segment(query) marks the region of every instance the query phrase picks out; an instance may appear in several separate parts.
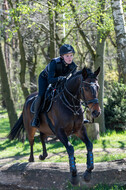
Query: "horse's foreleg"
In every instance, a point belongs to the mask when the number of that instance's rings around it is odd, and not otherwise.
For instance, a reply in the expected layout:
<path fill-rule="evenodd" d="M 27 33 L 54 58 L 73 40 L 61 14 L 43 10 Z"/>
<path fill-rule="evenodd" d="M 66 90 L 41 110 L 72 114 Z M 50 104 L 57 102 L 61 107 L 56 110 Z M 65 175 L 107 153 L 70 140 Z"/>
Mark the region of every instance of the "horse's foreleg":
<path fill-rule="evenodd" d="M 43 160 L 48 156 L 45 143 L 45 134 L 41 132 L 40 133 L 40 137 L 43 149 L 43 155 L 40 155 L 39 158 L 41 160 Z"/>
<path fill-rule="evenodd" d="M 87 132 L 85 127 L 83 126 L 80 134 L 79 135 L 80 139 L 86 144 L 87 152 L 87 169 L 84 174 L 84 177 L 85 181 L 90 181 L 91 177 L 91 173 L 94 168 L 93 154 L 92 150 L 93 152 L 93 145 L 91 141 L 89 139 L 87 135 Z"/>
<path fill-rule="evenodd" d="M 72 184 L 78 184 L 79 181 L 78 180 L 76 165 L 74 155 L 74 149 L 70 142 L 69 142 L 67 137 L 64 131 L 64 129 L 60 129 L 62 128 L 58 129 L 57 136 L 66 148 L 69 158 L 70 171 L 72 174 L 72 178 L 71 180 Z"/>

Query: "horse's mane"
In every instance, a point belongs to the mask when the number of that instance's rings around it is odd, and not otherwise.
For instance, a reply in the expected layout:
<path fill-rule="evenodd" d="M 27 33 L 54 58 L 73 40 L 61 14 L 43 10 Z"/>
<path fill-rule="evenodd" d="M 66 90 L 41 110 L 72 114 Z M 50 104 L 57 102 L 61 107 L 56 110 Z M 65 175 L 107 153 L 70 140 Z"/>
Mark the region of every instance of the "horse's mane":
<path fill-rule="evenodd" d="M 85 67 L 87 74 L 87 76 L 94 77 L 94 73 L 92 72 L 90 68 L 87 68 Z M 71 78 L 75 77 L 79 75 L 82 75 L 83 69 L 78 71 L 69 78 Z"/>
<path fill-rule="evenodd" d="M 97 79 L 96 75 L 94 74 L 90 68 L 85 67 L 87 75 L 87 77 L 93 78 Z M 83 69 L 81 70 L 76 72 L 72 77 L 80 75 L 82 75 Z"/>

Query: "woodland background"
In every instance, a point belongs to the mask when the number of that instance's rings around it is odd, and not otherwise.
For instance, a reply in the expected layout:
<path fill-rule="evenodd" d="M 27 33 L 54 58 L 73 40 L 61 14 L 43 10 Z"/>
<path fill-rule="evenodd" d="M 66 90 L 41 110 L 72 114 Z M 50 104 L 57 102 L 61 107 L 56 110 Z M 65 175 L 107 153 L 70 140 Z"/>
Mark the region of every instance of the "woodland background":
<path fill-rule="evenodd" d="M 74 48 L 76 52 L 74 58 L 74 62 L 78 64 L 78 69 L 80 70 L 85 66 L 95 70 L 100 66 L 101 70 L 99 77 L 99 82 L 100 88 L 99 95 L 100 105 L 102 109 L 102 115 L 94 121 L 100 123 L 100 131 L 104 132 L 105 128 L 126 130 L 126 21 L 126 0 L 42 0 L 44 1 L 34 0 L 0 0 L 0 82 L 0 110 L 7 110 L 11 129 L 18 117 L 17 110 L 22 110 L 26 97 L 31 93 L 37 90 L 37 82 L 39 73 L 42 71 L 52 58 L 59 56 L 59 47 L 65 43 L 71 44 Z"/>

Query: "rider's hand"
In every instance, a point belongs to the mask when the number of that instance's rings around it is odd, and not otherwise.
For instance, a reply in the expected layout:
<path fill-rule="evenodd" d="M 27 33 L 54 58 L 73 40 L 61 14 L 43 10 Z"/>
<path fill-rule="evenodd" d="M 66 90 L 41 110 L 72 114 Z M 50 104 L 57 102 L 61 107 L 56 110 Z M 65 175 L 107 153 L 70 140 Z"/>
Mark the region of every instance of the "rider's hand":
<path fill-rule="evenodd" d="M 66 77 L 64 76 L 59 76 L 58 79 L 58 81 L 62 81 L 66 80 Z"/>

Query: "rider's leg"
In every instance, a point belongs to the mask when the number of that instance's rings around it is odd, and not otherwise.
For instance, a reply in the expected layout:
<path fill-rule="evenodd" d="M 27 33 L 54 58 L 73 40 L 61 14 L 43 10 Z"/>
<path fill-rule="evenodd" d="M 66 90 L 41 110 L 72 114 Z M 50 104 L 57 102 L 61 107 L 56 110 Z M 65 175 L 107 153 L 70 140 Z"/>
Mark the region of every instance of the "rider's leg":
<path fill-rule="evenodd" d="M 39 118 L 39 112 L 41 103 L 42 97 L 38 95 L 38 96 L 35 103 L 35 110 L 34 117 L 31 124 L 32 127 L 39 127 L 40 123 Z"/>
<path fill-rule="evenodd" d="M 43 77 L 40 73 L 38 82 L 39 86 L 39 90 L 37 99 L 35 103 L 35 112 L 34 117 L 32 121 L 31 126 L 34 127 L 38 128 L 40 124 L 39 118 L 39 114 L 41 106 L 42 100 L 43 102 L 45 92 L 47 88 L 48 84 L 47 78 Z"/>

